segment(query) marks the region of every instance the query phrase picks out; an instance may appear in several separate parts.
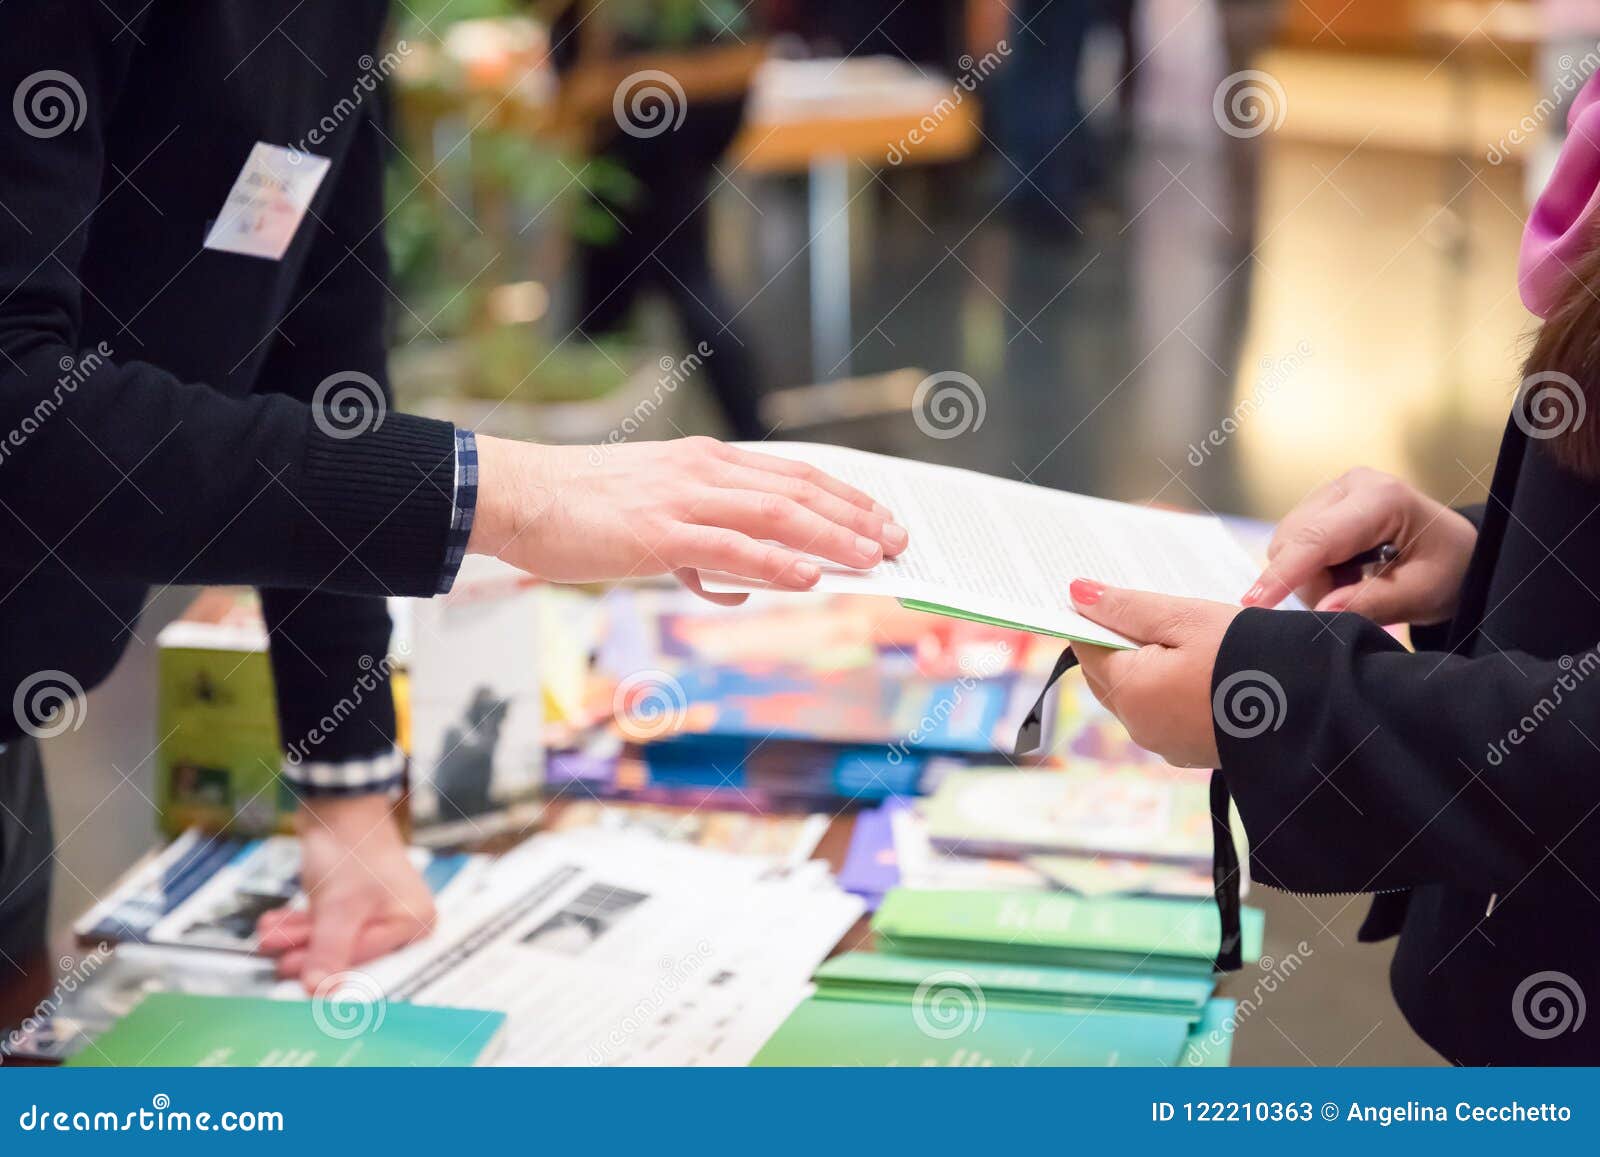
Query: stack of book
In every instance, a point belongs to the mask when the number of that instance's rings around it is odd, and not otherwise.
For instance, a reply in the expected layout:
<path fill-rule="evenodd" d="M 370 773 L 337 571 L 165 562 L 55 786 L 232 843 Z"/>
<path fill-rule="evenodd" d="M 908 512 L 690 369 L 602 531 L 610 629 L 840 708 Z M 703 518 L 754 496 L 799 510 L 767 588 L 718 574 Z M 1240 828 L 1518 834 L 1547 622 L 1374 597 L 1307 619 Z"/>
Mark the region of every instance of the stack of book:
<path fill-rule="evenodd" d="M 1090 1013 L 1044 1013 L 1006 1008 L 990 1009 L 973 1000 L 963 1000 L 959 988 L 936 1006 L 908 1006 L 810 999 L 794 1012 L 752 1062 L 756 1067 L 841 1066 L 1049 1067 L 1186 1065 L 1192 1028 L 1178 1017 Z"/>
<path fill-rule="evenodd" d="M 1212 901 L 1128 897 L 1086 898 L 1058 892 L 1016 893 L 911 891 L 898 889 L 887 896 L 872 921 L 877 943 L 883 951 L 908 955 L 1001 961 L 1012 963 L 1108 969 L 1119 974 L 1210 975 L 1220 938 L 1220 917 Z M 1260 957 L 1264 923 L 1262 911 L 1247 907 L 1242 911 L 1243 959 L 1251 963 Z"/>
<path fill-rule="evenodd" d="M 811 1065 L 1223 1065 L 1230 1059 L 1233 1001 L 1215 998 L 1211 965 L 1220 934 L 1216 910 L 1206 901 L 1115 897 L 1091 899 L 1050 892 L 937 892 L 897 889 L 886 894 L 872 923 L 879 953 L 852 952 L 828 961 L 814 974 L 815 993 L 780 1028 L 754 1061 L 763 1066 Z M 1245 959 L 1259 959 L 1263 925 L 1260 911 L 1244 910 Z"/>
<path fill-rule="evenodd" d="M 981 990 L 989 1008 L 1010 1008 L 1019 1011 L 1142 1013 L 1183 1017 L 1187 1021 L 1197 1021 L 1213 991 L 1213 981 L 1202 976 L 1124 975 L 1100 969 L 902 956 L 885 953 L 849 952 L 826 962 L 814 975 L 818 999 L 908 1004 L 932 977 L 963 974 L 976 990 Z"/>
<path fill-rule="evenodd" d="M 594 712 L 589 727 L 568 727 L 549 759 L 546 787 L 555 793 L 702 806 L 791 810 L 917 794 L 951 767 L 993 762 L 996 751 L 1007 751 L 1054 654 L 1025 633 L 917 613 L 848 595 L 801 602 L 760 594 L 738 608 L 714 608 L 682 591 L 625 588 L 605 595 L 597 629 L 593 686 L 584 698 Z"/>

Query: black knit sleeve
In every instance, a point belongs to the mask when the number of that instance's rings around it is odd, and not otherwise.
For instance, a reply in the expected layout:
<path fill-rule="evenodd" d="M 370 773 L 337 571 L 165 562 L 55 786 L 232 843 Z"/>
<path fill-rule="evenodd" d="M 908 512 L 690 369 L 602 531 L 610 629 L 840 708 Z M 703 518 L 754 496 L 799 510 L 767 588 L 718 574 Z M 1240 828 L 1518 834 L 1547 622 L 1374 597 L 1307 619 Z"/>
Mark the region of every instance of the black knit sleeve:
<path fill-rule="evenodd" d="M 43 71 L 71 77 L 69 125 L 43 131 L 25 116 L 0 116 L 0 448 L 0 548 L 12 568 L 149 582 L 231 582 L 363 594 L 434 593 L 449 530 L 454 460 L 454 430 L 447 424 L 390 412 L 358 433 L 314 418 L 312 406 L 280 392 L 239 399 L 132 357 L 133 349 L 82 350 L 83 292 L 79 268 L 107 178 L 105 137 L 138 36 L 123 26 L 150 6 L 57 0 L 49 4 L 0 5 L 0 89 L 12 94 Z M 338 329 L 341 302 L 323 299 L 324 325 Z"/>

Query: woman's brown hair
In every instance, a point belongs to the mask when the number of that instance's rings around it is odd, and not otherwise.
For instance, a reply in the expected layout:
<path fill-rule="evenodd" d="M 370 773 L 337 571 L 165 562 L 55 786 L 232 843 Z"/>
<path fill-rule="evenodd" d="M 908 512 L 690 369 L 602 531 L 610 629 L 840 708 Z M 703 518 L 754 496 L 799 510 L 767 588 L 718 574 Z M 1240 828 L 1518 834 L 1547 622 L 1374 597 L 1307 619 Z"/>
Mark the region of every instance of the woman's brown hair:
<path fill-rule="evenodd" d="M 1567 270 L 1569 278 L 1558 306 L 1550 312 L 1537 331 L 1522 370 L 1523 378 L 1515 401 L 1514 420 L 1529 437 L 1541 441 L 1563 467 L 1583 477 L 1600 480 L 1600 235 Z"/>

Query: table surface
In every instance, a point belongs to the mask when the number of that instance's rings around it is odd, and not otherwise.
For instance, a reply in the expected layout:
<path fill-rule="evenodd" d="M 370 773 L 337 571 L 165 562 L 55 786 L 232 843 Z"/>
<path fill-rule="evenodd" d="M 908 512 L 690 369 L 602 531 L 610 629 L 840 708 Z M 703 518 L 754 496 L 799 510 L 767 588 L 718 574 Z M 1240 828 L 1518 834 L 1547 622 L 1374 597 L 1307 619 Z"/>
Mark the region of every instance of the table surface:
<path fill-rule="evenodd" d="M 20 974 L 2 960 L 0 964 L 11 976 L 0 987 L 0 1031 L 8 1031 L 38 1012 L 52 995 L 61 961 L 69 965 L 85 948 L 67 931 L 58 936 L 44 949 L 15 962 Z M 854 824 L 853 813 L 834 816 L 811 858 L 825 860 L 836 873 L 840 869 L 849 846 Z M 869 918 L 863 915 L 842 938 L 833 954 L 871 945 Z M 526 835 L 537 833 L 535 828 L 532 833 L 522 833 L 491 841 L 483 850 L 502 853 Z M 565 801 L 554 800 L 545 811 L 545 818 L 557 816 Z M 6 1060 L 6 1065 L 29 1066 L 35 1062 Z"/>
<path fill-rule="evenodd" d="M 68 932 L 59 937 L 45 950 L 17 962 L 23 974 L 0 987 L 0 1029 L 9 1030 L 36 1013 L 51 996 L 56 979 L 58 961 L 69 962 L 81 953 L 83 946 L 77 943 Z M 826 861 L 835 874 L 841 869 L 853 834 L 855 813 L 842 813 L 832 817 L 811 858 Z M 841 938 L 829 956 L 857 949 L 870 949 L 873 942 L 869 914 L 864 914 Z M 535 828 L 532 833 L 520 833 L 493 841 L 483 850 L 502 853 L 526 835 L 538 833 Z M 545 818 L 553 818 L 563 806 L 563 800 L 554 800 L 546 810 Z M 6 1061 L 9 1065 L 28 1066 L 34 1062 Z M 1218 991 L 1227 989 L 1225 979 Z"/>

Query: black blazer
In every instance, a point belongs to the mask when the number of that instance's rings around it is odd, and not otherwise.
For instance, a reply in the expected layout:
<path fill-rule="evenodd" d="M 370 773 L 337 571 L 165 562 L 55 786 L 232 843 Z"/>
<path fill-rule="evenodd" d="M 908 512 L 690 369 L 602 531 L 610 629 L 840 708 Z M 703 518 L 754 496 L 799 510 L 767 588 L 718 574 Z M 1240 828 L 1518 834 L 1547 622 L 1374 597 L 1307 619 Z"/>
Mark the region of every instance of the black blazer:
<path fill-rule="evenodd" d="M 1396 999 L 1415 1030 L 1450 1061 L 1462 1064 L 1600 1064 L 1600 1011 L 1588 1016 L 1587 1000 L 1600 998 L 1600 484 L 1564 472 L 1513 422 L 1506 430 L 1486 507 L 1470 513 L 1481 529 L 1453 623 L 1414 632 L 1415 654 L 1359 615 L 1242 611 L 1224 638 L 1213 677 L 1222 770 L 1250 837 L 1252 875 L 1265 885 L 1307 893 L 1376 893 L 1361 939 L 1401 937 L 1390 975 Z M 1256 686 L 1271 718 L 1230 714 L 1229 699 Z"/>
<path fill-rule="evenodd" d="M 380 595 L 433 595 L 445 555 L 454 480 L 454 432 L 448 424 L 391 412 L 370 430 L 344 439 L 321 428 L 308 404 L 332 374 L 363 373 L 387 398 L 383 181 L 386 139 L 373 54 L 387 7 L 383 0 L 303 5 L 290 0 L 156 0 L 53 0 L 52 4 L 0 6 L 0 93 L 54 83 L 56 122 L 38 128 L 23 114 L 0 116 L 0 559 L 0 695 L 6 704 L 41 672 L 59 686 L 93 687 L 113 668 L 135 626 L 150 584 L 244 582 L 262 588 L 284 741 L 326 732 L 312 759 L 360 759 L 390 750 L 395 728 L 389 696 L 367 695 L 332 733 L 321 722 L 388 650 L 389 620 Z M 331 167 L 282 261 L 204 249 L 202 242 L 255 142 L 305 146 Z M 39 719 L 0 709 L 0 743 Z"/>

